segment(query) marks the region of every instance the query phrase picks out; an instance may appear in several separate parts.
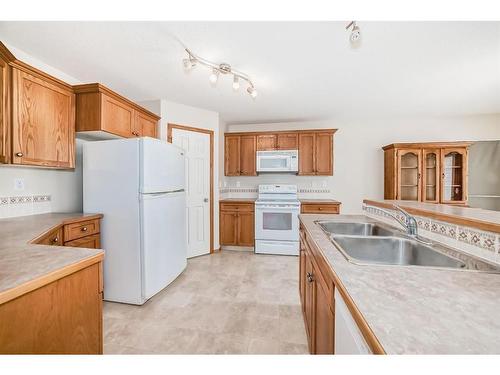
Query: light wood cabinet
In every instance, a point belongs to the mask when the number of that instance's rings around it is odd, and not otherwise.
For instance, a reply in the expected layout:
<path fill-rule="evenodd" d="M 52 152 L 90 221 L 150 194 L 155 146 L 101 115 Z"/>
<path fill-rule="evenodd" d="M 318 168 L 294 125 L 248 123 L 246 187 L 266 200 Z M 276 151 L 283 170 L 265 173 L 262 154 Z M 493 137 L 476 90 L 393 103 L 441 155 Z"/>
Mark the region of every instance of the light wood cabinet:
<path fill-rule="evenodd" d="M 330 276 L 328 270 L 320 265 L 314 255 L 306 240 L 306 234 L 301 229 L 300 238 L 299 283 L 299 288 L 300 296 L 308 340 L 309 350 L 311 354 L 334 354 L 334 336 L 335 329 L 334 325 L 335 319 L 333 293 L 334 287 Z"/>
<path fill-rule="evenodd" d="M 242 202 L 236 203 L 232 203 L 220 202 L 220 243 L 224 246 L 246 246 L 250 247 L 254 246 L 254 238 L 255 240 L 254 230 L 255 226 L 254 221 L 254 204 Z"/>
<path fill-rule="evenodd" d="M 298 149 L 298 134 L 296 133 L 278 133 L 277 136 L 277 149 L 284 150 L 294 150 Z"/>
<path fill-rule="evenodd" d="M 74 119 L 75 97 L 71 89 L 53 83 L 42 77 L 14 68 L 12 72 L 13 76 L 13 109 L 12 121 L 13 157 L 12 162 L 16 164 L 74 168 L 75 158 L 75 144 Z"/>
<path fill-rule="evenodd" d="M 5 163 L 62 169 L 70 169 L 75 167 L 75 96 L 71 86 L 62 81 L 24 63 L 17 60 L 0 41 L 0 162 Z"/>
<path fill-rule="evenodd" d="M 102 354 L 103 350 L 102 317 L 102 263 L 98 262 L 38 288 L 0 305 L 0 353 L 5 354 Z"/>
<path fill-rule="evenodd" d="M 277 148 L 277 134 L 261 134 L 257 135 L 257 150 L 260 151 L 267 151 L 276 150 Z"/>
<path fill-rule="evenodd" d="M 225 163 L 224 167 L 226 176 L 256 176 L 256 135 L 225 135 Z"/>
<path fill-rule="evenodd" d="M 102 85 L 97 83 L 72 86 L 76 95 L 76 131 L 82 133 L 82 136 L 101 138 L 111 137 L 116 136 L 128 138 L 147 136 L 152 137 L 157 137 L 157 124 L 160 117 Z"/>
<path fill-rule="evenodd" d="M 392 144 L 384 147 L 384 199 L 420 201 L 430 203 L 439 203 L 463 205 L 467 203 L 467 166 L 468 148 L 472 142 L 436 142 L 432 143 L 420 143 Z"/>
<path fill-rule="evenodd" d="M 224 168 L 225 176 L 256 176 L 256 157 L 257 151 L 287 150 L 294 150 L 298 149 L 299 155 L 299 166 L 298 175 L 333 175 L 333 135 L 337 129 L 323 129 L 321 130 L 310 130 L 304 131 L 300 130 L 271 132 L 225 133 L 224 159 L 225 163 Z"/>
<path fill-rule="evenodd" d="M 341 202 L 327 202 L 329 201 L 321 202 L 314 202 L 306 201 L 301 203 L 301 214 L 340 214 L 340 208 Z"/>
<path fill-rule="evenodd" d="M 299 133 L 299 175 L 333 175 L 333 132 L 329 131 L 320 131 L 316 132 Z"/>
<path fill-rule="evenodd" d="M 83 218 L 69 220 L 41 235 L 32 241 L 32 243 L 57 246 L 63 246 L 100 249 L 100 219 L 103 215 L 100 215 L 96 218 L 87 219 Z"/>

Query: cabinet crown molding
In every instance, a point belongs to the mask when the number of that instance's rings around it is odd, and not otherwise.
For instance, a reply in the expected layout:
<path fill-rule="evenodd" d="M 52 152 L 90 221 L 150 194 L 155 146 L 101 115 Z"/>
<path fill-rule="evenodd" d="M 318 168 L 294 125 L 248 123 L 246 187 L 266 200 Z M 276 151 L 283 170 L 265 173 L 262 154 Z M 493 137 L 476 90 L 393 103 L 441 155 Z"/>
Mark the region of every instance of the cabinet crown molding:
<path fill-rule="evenodd" d="M 157 121 L 161 119 L 161 117 L 154 113 L 148 110 L 127 98 L 119 94 L 103 85 L 99 83 L 90 83 L 88 84 L 73 85 L 72 87 L 75 93 L 75 94 L 96 93 L 102 93 L 113 98 L 126 103 L 135 109 L 148 115 L 156 119 Z"/>
<path fill-rule="evenodd" d="M 475 143 L 471 141 L 454 141 L 452 142 L 432 142 L 410 143 L 392 143 L 381 148 L 385 150 L 401 148 L 416 148 L 414 149 L 423 148 L 444 148 L 463 147 L 467 147 Z"/>
<path fill-rule="evenodd" d="M 310 129 L 288 130 L 266 131 L 260 131 L 238 132 L 225 132 L 224 135 L 225 137 L 230 136 L 235 136 L 256 135 L 270 135 L 274 134 L 293 133 L 317 133 L 321 132 L 333 134 L 339 129 L 331 128 L 324 128 L 322 129 Z"/>

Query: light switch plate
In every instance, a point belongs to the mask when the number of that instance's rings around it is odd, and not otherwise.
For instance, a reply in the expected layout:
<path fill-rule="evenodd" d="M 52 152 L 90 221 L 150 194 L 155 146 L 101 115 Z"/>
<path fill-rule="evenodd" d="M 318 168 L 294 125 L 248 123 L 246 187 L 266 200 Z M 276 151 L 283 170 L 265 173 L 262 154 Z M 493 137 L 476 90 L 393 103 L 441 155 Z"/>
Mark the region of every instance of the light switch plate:
<path fill-rule="evenodd" d="M 15 180 L 14 178 L 14 190 L 21 191 L 23 191 L 25 188 L 25 183 L 24 179 L 20 178 L 16 178 Z"/>

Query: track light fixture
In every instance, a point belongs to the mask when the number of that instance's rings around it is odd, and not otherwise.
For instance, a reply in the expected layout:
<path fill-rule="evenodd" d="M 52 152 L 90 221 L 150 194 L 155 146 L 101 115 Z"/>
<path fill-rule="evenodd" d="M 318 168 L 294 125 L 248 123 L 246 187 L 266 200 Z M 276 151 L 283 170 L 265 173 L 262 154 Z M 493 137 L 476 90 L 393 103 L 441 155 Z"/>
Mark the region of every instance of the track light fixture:
<path fill-rule="evenodd" d="M 210 68 L 212 71 L 209 77 L 209 80 L 212 85 L 216 84 L 220 74 L 225 75 L 229 74 L 233 76 L 233 82 L 232 86 L 235 91 L 239 90 L 240 86 L 240 80 L 244 81 L 248 84 L 247 91 L 254 100 L 257 96 L 257 91 L 249 76 L 232 68 L 228 63 L 220 63 L 218 64 L 202 58 L 192 53 L 189 49 L 184 48 L 188 55 L 188 57 L 183 59 L 183 65 L 185 70 L 188 71 L 192 69 L 198 64 Z"/>
<path fill-rule="evenodd" d="M 361 40 L 361 33 L 360 28 L 356 25 L 356 21 L 352 21 L 346 26 L 346 30 L 347 30 L 351 29 L 351 33 L 349 37 L 351 44 L 359 44 Z"/>

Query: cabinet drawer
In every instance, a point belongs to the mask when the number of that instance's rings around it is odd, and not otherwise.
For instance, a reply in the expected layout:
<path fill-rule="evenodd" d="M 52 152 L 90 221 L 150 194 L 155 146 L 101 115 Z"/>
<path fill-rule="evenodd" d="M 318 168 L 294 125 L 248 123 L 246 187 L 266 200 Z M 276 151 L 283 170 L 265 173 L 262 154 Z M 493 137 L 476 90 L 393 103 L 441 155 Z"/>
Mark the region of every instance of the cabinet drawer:
<path fill-rule="evenodd" d="M 99 249 L 100 247 L 100 234 L 97 234 L 93 235 L 84 237 L 74 240 L 65 242 L 63 246 L 73 247 L 90 248 L 95 249 Z"/>
<path fill-rule="evenodd" d="M 65 242 L 92 235 L 100 232 L 100 226 L 99 219 L 93 219 L 95 220 L 90 220 L 64 225 L 64 238 Z"/>
<path fill-rule="evenodd" d="M 48 245 L 61 246 L 63 245 L 63 231 L 62 226 L 51 231 L 35 242 L 38 244 Z"/>
<path fill-rule="evenodd" d="M 301 204 L 301 213 L 306 214 L 312 214 L 316 213 L 325 214 L 338 214 L 340 210 L 340 208 L 338 204 L 320 203 L 304 203 L 306 204 Z"/>
<path fill-rule="evenodd" d="M 247 203 L 249 204 L 243 203 L 221 203 L 220 208 L 221 211 L 226 211 L 249 212 L 253 212 L 254 210 L 254 204 L 252 203 Z"/>

